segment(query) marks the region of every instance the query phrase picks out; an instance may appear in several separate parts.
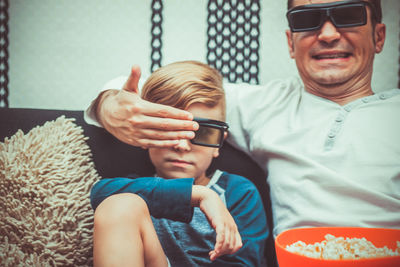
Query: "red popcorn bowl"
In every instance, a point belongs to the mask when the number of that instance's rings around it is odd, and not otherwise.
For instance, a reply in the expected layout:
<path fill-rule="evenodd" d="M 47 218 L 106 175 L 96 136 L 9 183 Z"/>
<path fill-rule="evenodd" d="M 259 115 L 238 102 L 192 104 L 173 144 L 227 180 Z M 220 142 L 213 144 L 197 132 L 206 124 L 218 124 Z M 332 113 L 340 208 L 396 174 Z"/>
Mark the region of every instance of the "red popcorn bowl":
<path fill-rule="evenodd" d="M 275 240 L 277 259 L 280 267 L 356 267 L 400 267 L 400 256 L 389 256 L 369 258 L 349 259 L 329 259 L 315 258 L 288 251 L 285 247 L 299 241 L 312 245 L 322 242 L 327 234 L 333 235 L 334 237 L 353 238 L 364 238 L 372 243 L 375 247 L 380 248 L 386 247 L 392 251 L 400 253 L 400 248 L 398 248 L 397 241 L 400 241 L 400 229 L 373 228 L 351 227 L 314 227 L 312 228 L 301 228 L 291 229 L 283 232 L 278 235 Z"/>

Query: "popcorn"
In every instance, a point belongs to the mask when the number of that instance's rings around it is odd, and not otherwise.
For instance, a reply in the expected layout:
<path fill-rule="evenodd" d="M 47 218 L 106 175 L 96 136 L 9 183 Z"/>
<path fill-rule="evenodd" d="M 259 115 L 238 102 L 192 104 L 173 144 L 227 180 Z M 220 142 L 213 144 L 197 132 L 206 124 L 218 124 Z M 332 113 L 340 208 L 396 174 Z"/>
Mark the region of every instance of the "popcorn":
<path fill-rule="evenodd" d="M 301 241 L 298 241 L 290 245 L 286 245 L 286 250 L 302 255 L 314 258 L 342 260 L 345 259 L 352 259 L 371 258 L 393 256 L 400 256 L 400 242 L 397 240 L 397 248 L 393 250 L 390 249 L 386 246 L 379 248 L 375 247 L 372 243 L 364 238 L 350 238 L 336 237 L 330 234 L 327 234 L 322 242 L 317 242 L 313 244 L 307 244 Z"/>

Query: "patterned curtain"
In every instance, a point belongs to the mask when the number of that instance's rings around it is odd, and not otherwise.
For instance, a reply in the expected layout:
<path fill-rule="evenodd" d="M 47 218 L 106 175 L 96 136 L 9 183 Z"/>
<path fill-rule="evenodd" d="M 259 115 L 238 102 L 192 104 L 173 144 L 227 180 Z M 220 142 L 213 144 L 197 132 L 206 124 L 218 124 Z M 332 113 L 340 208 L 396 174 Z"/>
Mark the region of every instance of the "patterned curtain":
<path fill-rule="evenodd" d="M 152 7 L 152 13 L 151 20 L 152 24 L 151 31 L 152 38 L 151 39 L 151 64 L 150 71 L 152 72 L 161 66 L 162 56 L 162 24 L 163 18 L 162 14 L 163 8 L 162 0 L 152 0 L 151 9 Z"/>
<path fill-rule="evenodd" d="M 255 84 L 259 84 L 259 46 L 260 24 L 260 0 L 209 0 L 208 5 L 208 13 L 207 20 L 208 24 L 207 33 L 208 37 L 207 42 L 207 63 L 220 71 L 225 78 L 232 82 L 246 82 Z M 162 65 L 162 17 L 163 5 L 162 0 L 152 0 L 151 8 L 152 12 L 151 22 L 152 22 L 151 32 L 152 36 L 151 47 L 151 73 Z"/>
<path fill-rule="evenodd" d="M 8 47 L 9 43 L 8 38 L 8 22 L 9 18 L 8 13 L 8 9 L 9 5 L 8 0 L 0 0 L 0 107 L 9 107 L 8 97 L 9 93 L 8 88 L 8 81 L 9 83 L 8 74 L 9 67 L 8 64 Z"/>
<path fill-rule="evenodd" d="M 260 24 L 260 0 L 233 0 L 229 1 L 221 0 L 209 0 L 208 5 L 208 37 L 207 48 L 208 46 L 207 60 L 209 64 L 219 70 L 225 78 L 232 82 L 246 82 L 255 84 L 259 83 L 258 73 L 259 75 L 259 46 Z"/>

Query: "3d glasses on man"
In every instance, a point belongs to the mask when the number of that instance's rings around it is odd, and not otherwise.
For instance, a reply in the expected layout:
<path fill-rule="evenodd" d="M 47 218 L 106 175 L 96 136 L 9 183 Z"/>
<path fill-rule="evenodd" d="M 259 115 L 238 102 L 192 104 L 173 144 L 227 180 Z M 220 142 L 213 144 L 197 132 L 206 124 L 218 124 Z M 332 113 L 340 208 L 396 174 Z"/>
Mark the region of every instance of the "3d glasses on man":
<path fill-rule="evenodd" d="M 289 24 L 289 26 L 292 32 L 297 32 L 312 31 L 320 29 L 328 19 L 330 20 L 335 27 L 340 28 L 361 26 L 367 24 L 367 12 L 366 7 L 369 6 L 374 17 L 378 23 L 381 19 L 377 17 L 375 8 L 372 3 L 365 1 L 340 1 L 336 2 L 319 4 L 311 4 L 293 7 L 286 14 Z"/>

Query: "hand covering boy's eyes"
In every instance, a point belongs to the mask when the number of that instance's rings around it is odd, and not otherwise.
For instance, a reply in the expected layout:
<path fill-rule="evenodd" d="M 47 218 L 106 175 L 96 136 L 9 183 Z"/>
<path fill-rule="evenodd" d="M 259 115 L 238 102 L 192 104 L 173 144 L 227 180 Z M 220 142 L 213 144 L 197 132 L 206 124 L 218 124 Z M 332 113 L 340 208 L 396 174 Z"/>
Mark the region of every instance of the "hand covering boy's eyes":
<path fill-rule="evenodd" d="M 199 118 L 195 117 L 194 119 L 199 125 L 199 129 L 195 133 L 195 137 L 189 141 L 194 144 L 203 146 L 214 147 L 221 147 L 223 143 L 224 139 L 224 132 L 228 130 L 229 127 L 228 124 L 222 121 L 212 120 L 203 118 Z"/>
<path fill-rule="evenodd" d="M 289 9 L 286 15 L 289 23 L 289 26 L 292 32 L 297 32 L 312 31 L 320 29 L 329 18 L 335 27 L 339 28 L 361 26 L 367 24 L 367 15 L 366 6 L 368 5 L 371 9 L 372 14 L 375 16 L 375 9 L 372 3 L 365 1 L 341 1 L 337 2 L 320 4 L 312 4 L 299 6 Z"/>

